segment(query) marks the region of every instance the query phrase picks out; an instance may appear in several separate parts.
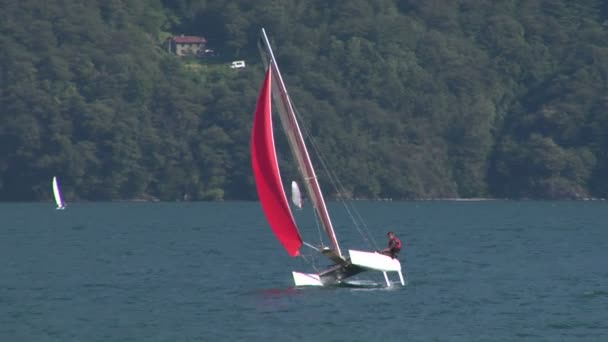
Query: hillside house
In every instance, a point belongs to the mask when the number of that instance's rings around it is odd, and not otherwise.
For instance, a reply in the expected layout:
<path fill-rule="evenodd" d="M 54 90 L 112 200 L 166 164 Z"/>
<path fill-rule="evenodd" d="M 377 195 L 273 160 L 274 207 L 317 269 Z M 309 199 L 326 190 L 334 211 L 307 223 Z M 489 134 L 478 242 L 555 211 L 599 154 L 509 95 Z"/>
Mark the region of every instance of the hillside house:
<path fill-rule="evenodd" d="M 206 45 L 207 41 L 205 38 L 197 36 L 186 36 L 183 35 L 179 36 L 175 36 L 167 38 L 167 45 L 168 51 L 174 53 L 178 56 L 195 56 L 199 57 L 204 55 L 206 50 Z"/>

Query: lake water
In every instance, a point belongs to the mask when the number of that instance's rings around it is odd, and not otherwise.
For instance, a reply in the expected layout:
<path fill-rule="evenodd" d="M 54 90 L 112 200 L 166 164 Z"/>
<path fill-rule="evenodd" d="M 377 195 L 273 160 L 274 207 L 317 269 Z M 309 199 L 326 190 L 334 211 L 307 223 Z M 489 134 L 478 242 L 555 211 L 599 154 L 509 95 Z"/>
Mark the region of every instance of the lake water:
<path fill-rule="evenodd" d="M 51 203 L 23 204 L 0 204 L 0 341 L 396 341 L 608 341 L 608 202 L 423 202 L 356 202 L 356 207 L 369 225 L 368 230 L 379 246 L 384 248 L 386 230 L 394 230 L 405 244 L 400 258 L 406 269 L 408 285 L 388 288 L 292 288 L 291 270 L 312 271 L 300 258 L 290 259 L 270 231 L 257 202 L 196 203 L 99 203 L 71 204 L 66 211 L 56 211 Z M 366 248 L 356 230 L 350 228 L 345 216 L 336 213 L 334 222 L 342 247 Z M 301 229 L 314 239 L 317 233 L 312 220 Z M 382 283 L 382 275 L 369 273 L 362 278 Z M 332 202 L 330 212 L 338 206 Z"/>

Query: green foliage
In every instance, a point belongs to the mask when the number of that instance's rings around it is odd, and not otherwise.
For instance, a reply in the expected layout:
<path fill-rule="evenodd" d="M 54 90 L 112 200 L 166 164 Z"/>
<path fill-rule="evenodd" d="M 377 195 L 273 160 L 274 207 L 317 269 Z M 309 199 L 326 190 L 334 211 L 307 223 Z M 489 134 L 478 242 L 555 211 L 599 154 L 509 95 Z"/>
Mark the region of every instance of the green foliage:
<path fill-rule="evenodd" d="M 50 198 L 50 178 L 59 175 L 68 199 L 128 199 L 199 200 L 256 199 L 248 151 L 252 116 L 263 70 L 256 46 L 260 26 L 269 32 L 281 69 L 301 119 L 322 159 L 313 156 L 315 164 L 327 163 L 334 173 L 318 172 L 327 195 L 372 198 L 508 197 L 513 198 L 565 198 L 608 197 L 608 33 L 606 5 L 600 0 L 582 2 L 537 0 L 502 2 L 478 0 L 432 1 L 363 0 L 349 1 L 142 0 L 38 1 L 5 1 L 0 16 L 0 200 L 37 200 Z M 172 34 L 202 35 L 219 55 L 203 59 L 179 58 L 166 52 L 163 41 Z M 293 178 L 297 168 L 285 152 L 285 139 L 279 134 L 282 169 Z M 248 68 L 233 71 L 227 65 L 232 59 L 246 59 Z M 341 189 L 332 189 L 334 176 L 341 181 Z"/>

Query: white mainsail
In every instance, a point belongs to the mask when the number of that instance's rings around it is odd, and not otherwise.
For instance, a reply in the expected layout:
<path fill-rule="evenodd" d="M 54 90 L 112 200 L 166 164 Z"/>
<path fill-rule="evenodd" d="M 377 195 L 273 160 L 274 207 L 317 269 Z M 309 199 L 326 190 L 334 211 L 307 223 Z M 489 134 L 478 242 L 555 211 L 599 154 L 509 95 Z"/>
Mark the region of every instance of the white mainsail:
<path fill-rule="evenodd" d="M 55 202 L 57 206 L 57 209 L 64 209 L 65 207 L 65 202 L 64 202 L 60 191 L 57 177 L 53 177 L 52 185 Z"/>

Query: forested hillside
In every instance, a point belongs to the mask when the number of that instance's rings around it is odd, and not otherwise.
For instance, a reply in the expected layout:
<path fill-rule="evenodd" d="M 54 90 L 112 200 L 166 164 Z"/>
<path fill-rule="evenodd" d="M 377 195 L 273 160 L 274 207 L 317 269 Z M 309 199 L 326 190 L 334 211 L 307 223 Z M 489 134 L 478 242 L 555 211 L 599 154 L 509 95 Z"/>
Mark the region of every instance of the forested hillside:
<path fill-rule="evenodd" d="M 251 121 L 263 70 L 255 44 L 261 26 L 270 33 L 283 74 L 298 110 L 327 163 L 337 173 L 349 196 L 369 198 L 440 198 L 453 197 L 562 198 L 608 197 L 608 1 L 533 0 L 507 1 L 475 0 L 362 0 L 340 1 L 312 0 L 47 0 L 11 0 L 0 3 L 0 201 L 50 199 L 50 179 L 59 175 L 68 200 L 148 199 L 178 200 L 256 199 L 249 157 Z M 180 34 L 204 36 L 218 56 L 198 59 L 176 57 L 163 46 L 167 37 Z M 238 58 L 247 61 L 247 68 L 234 70 L 227 65 Z M 286 169 L 294 169 L 286 158 Z"/>

